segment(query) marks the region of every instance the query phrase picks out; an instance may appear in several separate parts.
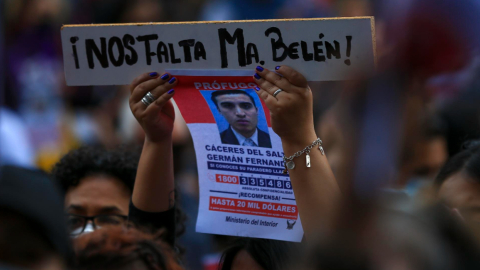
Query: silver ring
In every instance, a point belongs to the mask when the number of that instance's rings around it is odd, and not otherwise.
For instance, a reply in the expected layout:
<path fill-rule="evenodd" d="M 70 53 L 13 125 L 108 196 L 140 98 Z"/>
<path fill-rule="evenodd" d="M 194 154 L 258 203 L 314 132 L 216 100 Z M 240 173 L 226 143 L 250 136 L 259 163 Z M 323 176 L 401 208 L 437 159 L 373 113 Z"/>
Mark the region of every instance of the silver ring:
<path fill-rule="evenodd" d="M 275 97 L 281 92 L 285 90 L 279 89 L 277 90 L 273 93 L 273 97 Z"/>
<path fill-rule="evenodd" d="M 155 98 L 152 93 L 151 95 L 151 92 L 147 92 L 146 96 L 152 100 L 152 103 L 155 99 Z"/>
<path fill-rule="evenodd" d="M 153 95 L 152 96 L 151 92 L 147 92 L 147 94 L 143 97 L 141 101 L 143 101 L 141 102 L 147 106 L 147 107 L 155 101 L 155 99 Z"/>
<path fill-rule="evenodd" d="M 142 98 L 141 102 L 148 107 L 152 102 L 151 102 L 148 100 L 147 100 L 146 96 Z"/>

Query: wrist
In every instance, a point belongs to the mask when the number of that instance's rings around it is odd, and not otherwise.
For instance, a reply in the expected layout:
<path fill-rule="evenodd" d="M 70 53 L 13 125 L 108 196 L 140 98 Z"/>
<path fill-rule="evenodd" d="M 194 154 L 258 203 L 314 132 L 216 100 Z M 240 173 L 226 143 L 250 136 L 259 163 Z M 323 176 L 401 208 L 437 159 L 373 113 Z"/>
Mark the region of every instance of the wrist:
<path fill-rule="evenodd" d="M 284 152 L 285 156 L 289 156 L 294 154 L 296 152 L 303 149 L 307 146 L 311 144 L 318 138 L 314 130 L 310 130 L 312 131 L 301 133 L 302 135 L 297 136 L 289 138 L 286 138 L 282 137 L 281 139 Z"/>
<path fill-rule="evenodd" d="M 144 145 L 153 146 L 153 147 L 157 145 L 159 146 L 168 145 L 172 145 L 173 140 L 172 137 L 173 136 L 167 136 L 160 139 L 153 139 L 146 135 L 145 137 L 144 144 Z"/>

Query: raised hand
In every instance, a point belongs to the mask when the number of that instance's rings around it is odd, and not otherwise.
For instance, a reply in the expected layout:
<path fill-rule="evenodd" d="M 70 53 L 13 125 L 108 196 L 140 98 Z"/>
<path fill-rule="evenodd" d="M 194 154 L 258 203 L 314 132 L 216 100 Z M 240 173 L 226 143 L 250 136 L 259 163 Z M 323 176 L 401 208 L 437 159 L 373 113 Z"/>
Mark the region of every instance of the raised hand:
<path fill-rule="evenodd" d="M 141 210 L 149 212 L 163 212 L 173 207 L 174 191 L 173 166 L 172 133 L 174 124 L 175 114 L 173 105 L 170 100 L 174 94 L 174 88 L 177 83 L 176 78 L 166 73 L 160 76 L 155 72 L 152 73 L 142 74 L 135 79 L 130 86 L 131 95 L 129 101 L 130 108 L 135 117 L 142 127 L 145 133 L 145 140 L 137 172 L 132 198 L 132 202 L 134 206 Z M 173 235 L 174 232 L 167 232 Z"/>
<path fill-rule="evenodd" d="M 303 149 L 317 139 L 313 123 L 313 108 L 312 93 L 304 76 L 288 66 L 279 66 L 275 68 L 277 74 L 261 67 L 256 68 L 254 78 L 259 87 L 256 88 L 258 94 L 265 102 L 270 111 L 272 128 L 281 138 L 284 152 L 287 157 Z M 318 233 L 328 233 L 332 226 L 337 206 L 341 198 L 339 188 L 325 155 L 318 148 L 314 148 L 309 154 L 311 158 L 311 167 L 306 166 L 306 154 L 292 159 L 297 164 L 293 169 L 289 169 L 290 178 L 295 196 L 297 205 L 307 239 L 314 239 Z"/>
<path fill-rule="evenodd" d="M 176 78 L 166 73 L 161 76 L 158 73 L 154 72 L 140 75 L 131 83 L 130 88 L 131 95 L 129 101 L 130 108 L 133 114 L 142 127 L 145 133 L 146 139 L 152 142 L 158 142 L 171 139 L 175 115 L 174 108 L 170 100 L 174 93 L 173 87 L 177 84 Z M 145 97 L 145 101 L 153 101 L 148 106 L 141 100 Z M 150 98 L 146 97 L 147 93 L 151 94 Z"/>
<path fill-rule="evenodd" d="M 312 93 L 304 76 L 288 66 L 277 66 L 275 69 L 276 73 L 259 66 L 256 68 L 256 72 L 254 76 L 255 80 L 259 87 L 256 88 L 258 94 L 265 102 L 270 111 L 272 127 L 275 132 L 281 137 L 282 142 L 305 147 L 316 139 L 313 121 L 313 110 Z M 283 91 L 278 92 L 279 88 Z"/>

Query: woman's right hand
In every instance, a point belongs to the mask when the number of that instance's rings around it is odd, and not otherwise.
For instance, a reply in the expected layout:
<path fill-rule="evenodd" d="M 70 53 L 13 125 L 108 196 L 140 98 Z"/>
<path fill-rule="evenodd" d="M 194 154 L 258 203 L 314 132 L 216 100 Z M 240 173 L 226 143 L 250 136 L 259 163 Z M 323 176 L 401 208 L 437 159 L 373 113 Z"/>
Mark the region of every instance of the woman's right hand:
<path fill-rule="evenodd" d="M 265 102 L 270 111 L 272 128 L 281 137 L 284 154 L 288 157 L 312 144 L 317 138 L 314 128 L 313 117 L 313 105 L 312 92 L 308 86 L 307 81 L 303 75 L 288 66 L 280 66 L 275 68 L 277 74 L 261 67 L 257 67 L 255 77 L 256 82 L 259 86 L 256 90 L 259 95 Z M 305 154 L 291 160 L 296 165 L 288 169 L 290 179 L 294 192 L 299 214 L 302 220 L 302 225 L 307 239 L 315 239 L 318 233 L 328 233 L 333 226 L 333 222 L 341 196 L 339 188 L 324 152 L 319 149 L 313 150 L 309 153 L 308 166 Z M 283 89 L 274 98 L 273 94 L 279 89 Z"/>
<path fill-rule="evenodd" d="M 173 87 L 177 84 L 176 78 L 167 73 L 160 76 L 155 72 L 143 74 L 134 79 L 129 88 L 131 93 L 129 101 L 130 108 L 134 116 L 142 127 L 145 133 L 146 139 L 152 142 L 161 142 L 167 140 L 171 140 L 175 116 L 174 107 L 170 100 L 174 93 Z M 149 92 L 152 94 L 155 100 L 148 106 L 143 103 L 142 98 Z"/>
<path fill-rule="evenodd" d="M 256 89 L 258 94 L 265 102 L 270 111 L 272 128 L 281 138 L 283 143 L 302 148 L 312 143 L 317 137 L 315 133 L 313 119 L 313 105 L 312 92 L 308 85 L 304 76 L 295 70 L 287 66 L 277 66 L 274 72 L 262 67 L 256 67 L 255 82 L 260 86 Z M 279 89 L 284 90 L 279 93 L 274 98 L 273 94 Z"/>

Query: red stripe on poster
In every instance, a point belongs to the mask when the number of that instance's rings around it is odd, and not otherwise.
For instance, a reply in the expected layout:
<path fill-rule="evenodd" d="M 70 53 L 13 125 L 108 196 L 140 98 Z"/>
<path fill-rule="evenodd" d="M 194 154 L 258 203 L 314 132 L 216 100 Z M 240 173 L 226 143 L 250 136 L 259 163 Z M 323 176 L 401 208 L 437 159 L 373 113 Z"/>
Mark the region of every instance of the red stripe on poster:
<path fill-rule="evenodd" d="M 253 201 L 237 199 L 217 197 L 210 196 L 209 201 L 209 211 L 216 211 L 234 213 L 253 215 L 269 217 L 281 218 L 295 220 L 298 218 L 298 210 L 296 206 L 297 205 L 293 205 L 274 203 L 257 201 Z"/>

